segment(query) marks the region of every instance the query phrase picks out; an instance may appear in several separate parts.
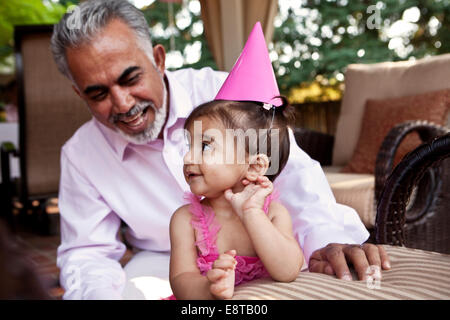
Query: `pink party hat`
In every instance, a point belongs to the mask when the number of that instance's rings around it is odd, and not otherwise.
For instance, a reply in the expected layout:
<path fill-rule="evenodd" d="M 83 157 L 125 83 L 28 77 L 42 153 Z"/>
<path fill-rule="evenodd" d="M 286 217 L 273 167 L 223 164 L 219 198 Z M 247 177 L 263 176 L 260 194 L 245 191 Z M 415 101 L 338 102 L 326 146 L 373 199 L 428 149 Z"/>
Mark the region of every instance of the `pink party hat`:
<path fill-rule="evenodd" d="M 214 100 L 254 101 L 261 102 L 278 106 L 282 105 L 282 100 L 275 97 L 280 95 L 274 72 L 272 67 L 262 29 L 260 22 L 257 22 L 253 28 L 245 45 L 242 52 Z"/>

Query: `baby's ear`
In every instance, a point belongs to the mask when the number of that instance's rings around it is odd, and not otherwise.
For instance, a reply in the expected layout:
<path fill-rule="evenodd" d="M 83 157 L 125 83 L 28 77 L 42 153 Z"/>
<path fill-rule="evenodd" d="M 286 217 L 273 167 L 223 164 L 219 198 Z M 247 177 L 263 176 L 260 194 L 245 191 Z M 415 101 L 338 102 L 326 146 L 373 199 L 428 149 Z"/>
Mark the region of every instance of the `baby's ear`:
<path fill-rule="evenodd" d="M 249 166 L 247 170 L 246 176 L 245 176 L 247 180 L 252 181 L 250 182 L 256 181 L 259 176 L 263 176 L 267 172 L 269 165 L 269 160 L 266 154 L 258 154 L 249 157 Z"/>

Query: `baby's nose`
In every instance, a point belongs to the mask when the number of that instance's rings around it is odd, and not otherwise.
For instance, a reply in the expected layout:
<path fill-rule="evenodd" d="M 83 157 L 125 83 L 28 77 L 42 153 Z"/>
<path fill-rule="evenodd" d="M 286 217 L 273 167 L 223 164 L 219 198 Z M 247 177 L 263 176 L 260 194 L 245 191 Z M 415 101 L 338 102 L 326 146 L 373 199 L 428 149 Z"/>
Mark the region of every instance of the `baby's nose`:
<path fill-rule="evenodd" d="M 185 165 L 189 164 L 193 164 L 194 162 L 193 163 L 193 158 L 191 150 L 189 150 L 185 155 L 183 158 L 184 163 Z"/>

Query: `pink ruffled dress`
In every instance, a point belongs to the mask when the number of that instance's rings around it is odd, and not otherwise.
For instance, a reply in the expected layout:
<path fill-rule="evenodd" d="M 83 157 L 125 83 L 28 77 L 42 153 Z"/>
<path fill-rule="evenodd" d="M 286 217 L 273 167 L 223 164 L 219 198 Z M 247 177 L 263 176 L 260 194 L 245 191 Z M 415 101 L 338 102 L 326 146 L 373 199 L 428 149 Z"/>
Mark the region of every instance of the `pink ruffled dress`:
<path fill-rule="evenodd" d="M 206 276 L 206 273 L 211 269 L 214 262 L 219 256 L 219 253 L 216 244 L 217 235 L 221 227 L 215 218 L 215 214 L 211 208 L 202 205 L 199 197 L 189 192 L 185 192 L 185 198 L 190 202 L 190 211 L 192 215 L 191 225 L 197 232 L 197 238 L 196 244 L 198 251 L 197 265 L 202 275 Z M 235 286 L 259 278 L 269 276 L 269 275 L 262 262 L 257 256 L 242 256 L 236 255 L 235 258 L 237 262 L 235 269 Z M 266 198 L 263 209 L 266 214 L 268 214 L 269 204 L 278 197 L 276 190 Z M 166 300 L 174 300 L 176 299 L 173 295 Z"/>

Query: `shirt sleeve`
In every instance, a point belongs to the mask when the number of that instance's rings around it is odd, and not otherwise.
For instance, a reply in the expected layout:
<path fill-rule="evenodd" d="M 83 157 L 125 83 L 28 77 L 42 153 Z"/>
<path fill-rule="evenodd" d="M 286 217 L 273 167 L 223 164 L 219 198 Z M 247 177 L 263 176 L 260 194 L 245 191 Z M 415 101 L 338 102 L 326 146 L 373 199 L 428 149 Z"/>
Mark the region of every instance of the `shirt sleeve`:
<path fill-rule="evenodd" d="M 61 173 L 59 197 L 59 204 L 61 220 L 61 244 L 58 248 L 57 255 L 57 264 L 60 269 L 60 283 L 65 290 L 64 299 L 121 299 L 123 289 L 125 285 L 125 274 L 119 262 L 126 250 L 125 245 L 118 240 L 118 232 L 121 222 L 119 217 L 109 209 L 95 189 L 73 164 L 63 148 L 61 154 Z"/>
<path fill-rule="evenodd" d="M 303 250 L 307 262 L 314 251 L 324 247 L 330 243 L 341 243 L 360 244 L 367 240 L 369 234 L 355 210 L 347 206 L 337 203 L 322 169 L 319 163 L 308 156 L 296 143 L 292 130 L 289 130 L 290 140 L 290 152 L 289 159 L 284 169 L 274 182 L 280 193 L 280 200 L 290 212 L 296 237 Z"/>

